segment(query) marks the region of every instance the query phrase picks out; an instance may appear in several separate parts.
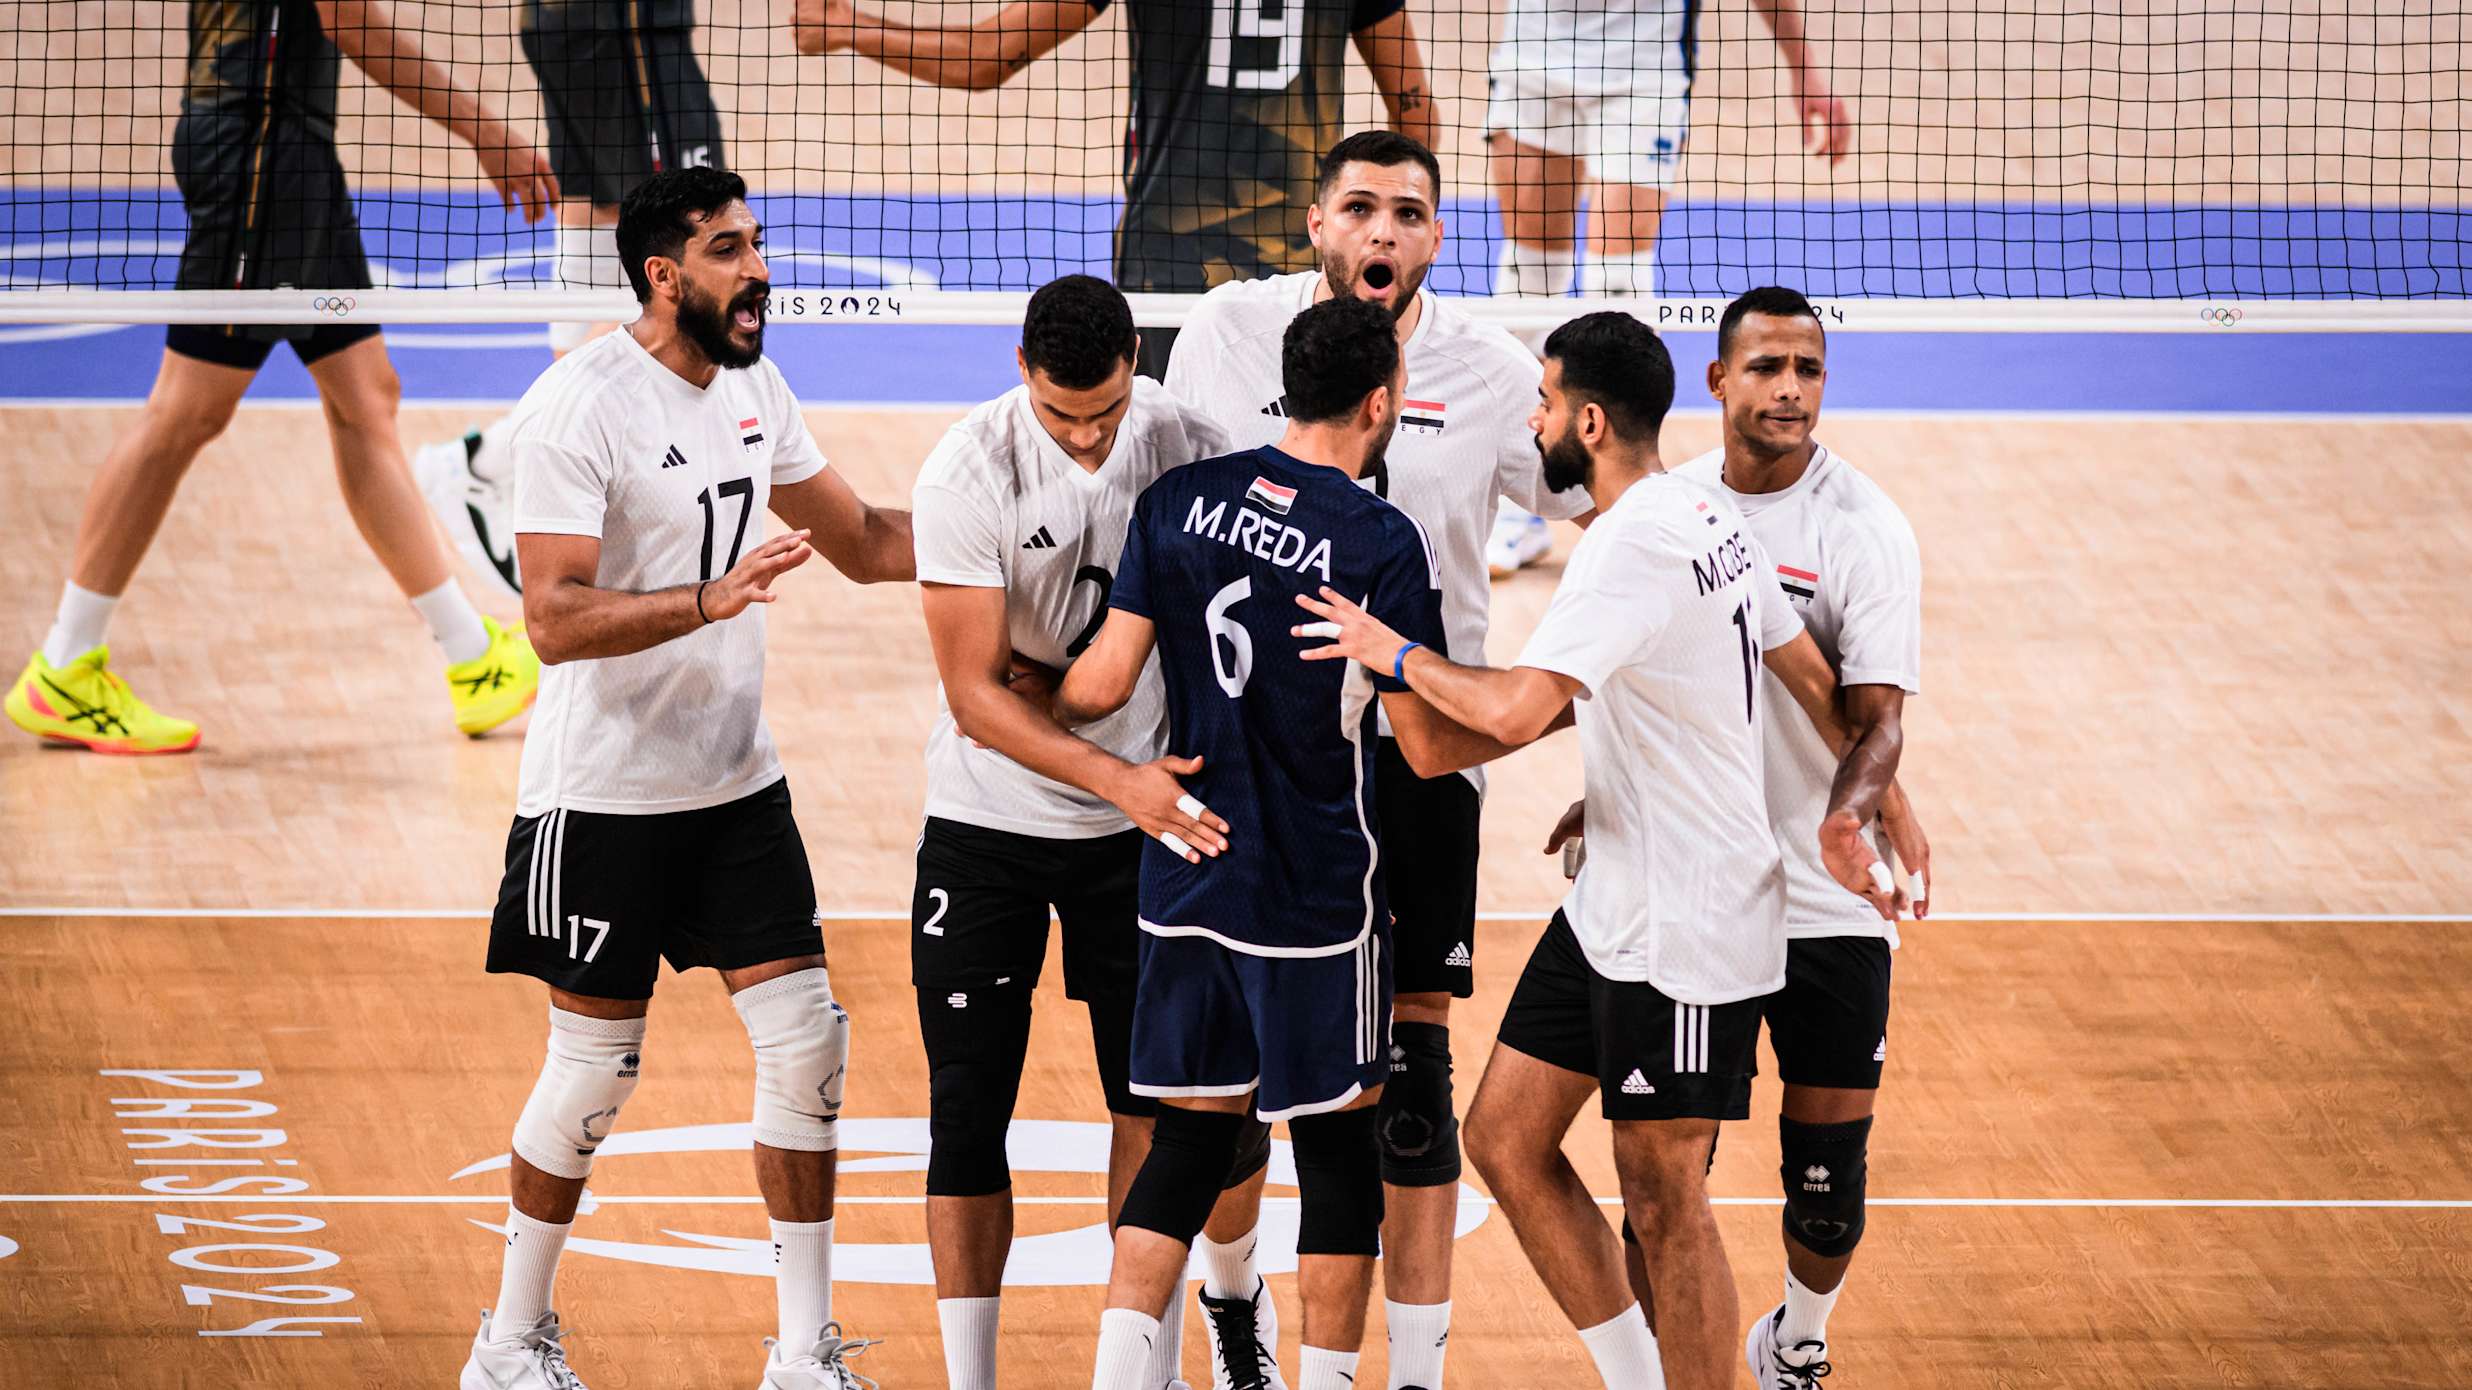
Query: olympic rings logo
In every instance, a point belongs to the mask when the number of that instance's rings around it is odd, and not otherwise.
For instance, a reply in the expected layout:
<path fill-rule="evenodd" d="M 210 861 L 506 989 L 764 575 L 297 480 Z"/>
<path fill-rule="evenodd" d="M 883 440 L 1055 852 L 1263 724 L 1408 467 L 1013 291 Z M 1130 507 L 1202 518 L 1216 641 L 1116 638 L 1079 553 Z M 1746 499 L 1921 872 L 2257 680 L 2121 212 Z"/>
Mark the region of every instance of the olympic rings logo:
<path fill-rule="evenodd" d="M 317 312 L 331 314 L 337 317 L 342 317 L 351 313 L 356 306 L 356 300 L 349 296 L 329 296 L 323 295 L 314 299 L 312 308 Z"/>
<path fill-rule="evenodd" d="M 2243 317 L 2242 311 L 2237 307 L 2211 306 L 2200 311 L 2201 321 L 2215 326 L 2228 327 L 2237 325 Z"/>

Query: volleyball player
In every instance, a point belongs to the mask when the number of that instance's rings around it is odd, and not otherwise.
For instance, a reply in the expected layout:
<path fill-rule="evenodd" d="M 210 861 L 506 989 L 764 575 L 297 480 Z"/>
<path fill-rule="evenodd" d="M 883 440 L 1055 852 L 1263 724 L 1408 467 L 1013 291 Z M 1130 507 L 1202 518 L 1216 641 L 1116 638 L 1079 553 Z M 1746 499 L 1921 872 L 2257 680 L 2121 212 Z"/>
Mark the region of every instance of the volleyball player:
<path fill-rule="evenodd" d="M 622 197 L 646 178 L 667 168 L 725 167 L 720 116 L 694 49 L 693 0 L 523 0 L 519 24 L 522 47 L 541 92 L 551 161 L 563 196 L 555 208 L 555 283 L 566 288 L 614 291 L 628 288 L 614 241 Z M 423 493 L 475 573 L 509 597 L 519 598 L 521 581 L 510 532 L 512 479 L 503 418 L 484 429 L 423 447 L 414 456 L 414 471 Z M 615 325 L 560 322 L 548 326 L 553 356 L 562 356 Z"/>
<path fill-rule="evenodd" d="M 1497 296 L 1559 296 L 1569 292 L 1576 264 L 1583 296 L 1643 296 L 1655 293 L 1654 257 L 1664 205 L 1680 167 L 1697 64 L 1699 4 L 1685 0 L 1509 0 L 1501 39 L 1490 54 L 1485 127 L 1493 179 L 1504 222 L 1495 286 Z M 1811 151 L 1837 163 L 1852 148 L 1851 118 L 1810 51 L 1796 0 L 1754 0 L 1790 73 L 1794 105 Z M 1542 558 L 1552 545 L 1544 519 L 1505 504 L 1488 545 L 1488 562 L 1498 578 Z M 1589 200 L 1587 259 L 1578 259 L 1577 212 L 1583 188 Z"/>
<path fill-rule="evenodd" d="M 1491 595 L 1482 550 L 1498 497 L 1565 519 L 1588 511 L 1585 491 L 1554 492 L 1546 485 L 1528 422 L 1541 369 L 1528 348 L 1422 287 L 1442 243 L 1440 167 L 1428 149 L 1402 135 L 1376 130 L 1351 135 L 1327 152 L 1309 221 L 1321 269 L 1220 286 L 1195 305 L 1169 367 L 1168 388 L 1222 422 L 1242 445 L 1268 443 L 1287 423 L 1279 348 L 1288 322 L 1309 305 L 1339 297 L 1375 304 L 1391 315 L 1406 365 L 1407 397 L 1375 489 L 1420 523 L 1435 547 L 1452 650 L 1471 662 L 1482 661 Z M 1383 1274 L 1392 1341 L 1392 1387 L 1439 1387 L 1450 1317 L 1450 1277 L 1461 1161 L 1454 1110 L 1448 1025 L 1451 1001 L 1472 994 L 1482 773 L 1419 778 L 1384 728 L 1375 760 L 1385 872 L 1397 932 L 1394 1067 L 1381 1118 L 1389 1207 Z M 1230 1293 L 1205 1281 L 1208 1296 Z"/>
<path fill-rule="evenodd" d="M 1534 740 L 1576 702 L 1593 851 L 1520 977 L 1469 1119 L 1470 1150 L 1548 1290 L 1572 1319 L 1610 1390 L 1669 1384 L 1684 1390 L 1730 1385 L 1735 1293 L 1704 1185 L 1720 1120 L 1747 1117 L 1762 997 L 1783 983 L 1785 875 L 1762 802 L 1760 667 L 1776 669 L 1810 717 L 1838 731 L 1824 665 L 1739 517 L 1719 496 L 1662 472 L 1656 440 L 1674 391 L 1671 361 L 1653 332 L 1626 314 L 1597 312 L 1569 322 L 1549 336 L 1534 430 L 1553 487 L 1587 487 L 1602 507 L 1517 664 L 1508 670 L 1453 663 L 1329 587 L 1299 604 L 1340 634 L 1309 658 L 1346 658 L 1400 674 L 1444 716 L 1512 747 Z M 1618 1245 L 1560 1144 L 1589 1092 L 1601 1092 L 1625 1205 L 1655 1288 L 1656 1334 L 1631 1298 Z M 1885 914 L 1890 905 L 1867 843 L 1832 824 L 1826 867 Z M 1865 821 L 1889 782 L 1875 761 L 1850 756 L 1827 809 Z"/>
<path fill-rule="evenodd" d="M 1126 204 L 1113 255 L 1115 282 L 1125 290 L 1197 293 L 1228 281 L 1309 269 L 1316 261 L 1307 221 L 1317 175 L 1317 152 L 1336 142 L 1343 131 L 1346 49 L 1353 43 L 1396 129 L 1432 147 L 1441 129 L 1405 0 L 1289 0 L 1274 14 L 1265 0 L 1125 0 L 1131 34 L 1131 120 L 1126 136 Z M 861 10 L 850 0 L 797 0 L 796 38 L 801 53 L 853 50 L 931 86 L 991 90 L 1095 22 L 1108 0 L 1015 0 L 968 24 L 920 27 Z M 1144 336 L 1143 373 L 1163 377 L 1176 331 L 1156 330 Z"/>
<path fill-rule="evenodd" d="M 1001 1282 L 1014 1224 L 1006 1135 L 1019 1092 L 1052 908 L 1062 927 L 1066 995 L 1088 1004 L 1099 1075 L 1114 1129 L 1108 1173 L 1111 1223 L 1148 1143 L 1157 1102 L 1126 1087 L 1138 938 L 1136 892 L 1144 830 L 1212 848 L 1222 843 L 1217 829 L 1177 809 L 1189 760 L 1161 759 L 1164 707 L 1154 667 L 1144 671 L 1125 709 L 1069 735 L 1016 696 L 1016 657 L 1059 670 L 1084 653 L 1105 618 L 1128 522 L 1139 494 L 1169 468 L 1227 451 L 1224 431 L 1134 371 L 1137 335 L 1126 299 L 1105 281 L 1079 274 L 1058 279 L 1031 296 L 1016 356 L 1023 384 L 955 423 L 923 466 L 914 493 L 914 525 L 926 620 L 942 684 L 942 710 L 927 745 L 927 802 L 913 898 L 912 975 L 929 1066 L 928 1228 L 948 1382 L 955 1390 L 995 1390 Z M 1182 1299 L 1174 1300 L 1142 1390 L 1158 1390 L 1178 1380 Z M 1263 1141 L 1241 1176 L 1257 1183 L 1268 1149 Z"/>
<path fill-rule="evenodd" d="M 220 435 L 276 344 L 288 341 L 315 383 L 323 404 L 339 482 L 360 533 L 441 646 L 455 726 L 477 736 L 521 714 L 538 688 L 538 662 L 523 633 L 482 616 L 454 583 L 395 434 L 399 385 L 376 324 L 341 319 L 275 327 L 171 325 L 156 383 L 136 425 L 114 441 L 87 495 L 55 623 L 4 699 L 10 720 L 36 737 L 116 754 L 185 753 L 200 742 L 197 724 L 153 711 L 109 665 L 106 627 L 199 451 Z M 191 0 L 186 84 L 170 153 L 189 222 L 176 282 L 180 289 L 368 288 L 372 283 L 334 138 L 341 57 L 468 146 L 503 201 L 536 219 L 559 192 L 547 164 L 488 105 L 428 54 L 418 33 L 395 27 L 384 5 L 355 0 Z"/>
<path fill-rule="evenodd" d="M 1885 1056 L 1895 925 L 1838 885 L 1820 859 L 1817 837 L 1842 760 L 1803 720 L 1767 720 L 1763 774 L 1770 823 L 1785 854 L 1787 950 L 1786 984 L 1763 1005 L 1784 1088 L 1779 1124 L 1787 1270 L 1783 1303 L 1752 1327 L 1745 1351 L 1762 1390 L 1815 1390 L 1831 1359 L 1825 1325 L 1864 1227 L 1867 1143 Z M 1902 703 L 1920 690 L 1921 580 L 1917 542 L 1902 512 L 1876 483 L 1813 438 L 1827 379 L 1825 334 L 1808 300 L 1791 289 L 1753 289 L 1727 306 L 1707 380 L 1723 411 L 1722 446 L 1675 470 L 1678 476 L 1722 492 L 1744 517 L 1840 684 L 1852 753 L 1894 777 L 1902 751 Z M 1888 822 L 1896 852 L 1912 874 L 1915 915 L 1927 914 L 1928 846 L 1909 813 Z M 1872 841 L 1873 830 L 1856 820 L 1850 830 Z"/>
<path fill-rule="evenodd" d="M 761 703 L 766 638 L 761 605 L 777 600 L 774 582 L 818 551 L 858 582 L 912 578 L 909 515 L 866 505 L 827 467 L 779 371 L 761 356 L 769 277 L 742 180 L 700 167 L 653 176 L 623 203 L 616 237 L 643 316 L 553 365 L 516 409 L 517 537 L 528 614 L 548 668 L 534 737 L 527 740 L 487 968 L 539 977 L 549 986 L 549 1057 L 515 1127 L 503 1278 L 462 1374 L 462 1390 L 577 1390 L 550 1296 L 592 1158 L 637 1084 L 658 964 L 718 970 L 755 1048 L 754 1167 L 771 1221 L 779 1321 L 761 1383 L 768 1390 L 855 1390 L 845 1358 L 865 1344 L 844 1340 L 831 1310 L 834 1170 L 850 1025 L 830 990 L 810 871 Z M 769 508 L 797 529 L 764 540 L 761 517 Z"/>

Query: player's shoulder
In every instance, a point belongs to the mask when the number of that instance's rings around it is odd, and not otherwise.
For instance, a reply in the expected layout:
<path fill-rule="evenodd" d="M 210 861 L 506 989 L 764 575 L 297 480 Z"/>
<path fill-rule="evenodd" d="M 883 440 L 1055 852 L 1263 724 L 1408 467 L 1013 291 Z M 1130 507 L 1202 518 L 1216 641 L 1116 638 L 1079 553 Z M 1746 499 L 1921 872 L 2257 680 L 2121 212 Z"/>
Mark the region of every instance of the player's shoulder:
<path fill-rule="evenodd" d="M 657 399 L 649 388 L 658 385 L 646 379 L 645 368 L 649 362 L 622 329 L 604 335 L 552 363 L 523 394 L 516 409 L 518 436 L 564 443 L 601 436 Z"/>
<path fill-rule="evenodd" d="M 1318 270 L 1281 275 L 1232 280 L 1208 290 L 1191 308 L 1182 334 L 1200 333 L 1227 342 L 1283 332 L 1309 294 L 1309 282 L 1319 274 Z"/>
<path fill-rule="evenodd" d="M 1228 453 L 1234 443 L 1227 430 L 1211 416 L 1186 402 L 1153 379 L 1137 375 L 1134 379 L 1131 402 L 1124 428 L 1134 430 L 1143 447 L 1172 467 L 1199 459 Z"/>
<path fill-rule="evenodd" d="M 1542 364 L 1534 352 L 1506 329 L 1481 319 L 1446 296 L 1428 295 L 1426 313 L 1433 315 L 1417 346 L 1424 352 L 1458 362 L 1494 393 L 1515 399 L 1525 410 L 1542 376 Z"/>
<path fill-rule="evenodd" d="M 1026 386 L 1016 386 L 1002 395 L 977 406 L 949 426 L 921 466 L 913 488 L 988 495 L 1013 489 L 1017 473 L 1017 421 Z"/>
<path fill-rule="evenodd" d="M 1832 528 L 1872 539 L 1882 544 L 1912 549 L 1915 545 L 1913 530 L 1903 511 L 1884 487 L 1841 455 L 1822 446 L 1822 473 L 1813 491 L 1813 501 Z"/>
<path fill-rule="evenodd" d="M 1670 470 L 1640 479 L 1588 529 L 1591 536 L 1603 528 L 1612 539 L 1663 553 L 1699 554 L 1742 528 L 1742 516 L 1722 488 L 1688 478 Z"/>
<path fill-rule="evenodd" d="M 1709 450 L 1668 470 L 1673 476 L 1706 488 L 1715 488 L 1722 485 L 1724 454 L 1722 446 Z"/>

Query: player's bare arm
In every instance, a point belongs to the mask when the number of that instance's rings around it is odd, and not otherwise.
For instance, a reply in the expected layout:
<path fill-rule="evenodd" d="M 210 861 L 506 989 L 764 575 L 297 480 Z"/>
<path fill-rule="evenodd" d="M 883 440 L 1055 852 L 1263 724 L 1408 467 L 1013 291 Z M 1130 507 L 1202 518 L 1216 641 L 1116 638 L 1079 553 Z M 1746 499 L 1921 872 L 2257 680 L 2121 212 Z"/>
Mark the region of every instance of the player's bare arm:
<path fill-rule="evenodd" d="M 796 0 L 792 31 L 798 51 L 810 55 L 850 50 L 931 86 L 976 91 L 994 89 L 1089 25 L 1100 11 L 1085 0 L 1019 0 L 969 25 L 913 26 L 863 11 L 850 0 Z"/>
<path fill-rule="evenodd" d="M 1880 812 L 1884 799 L 1890 794 L 1902 748 L 1901 712 L 1903 691 L 1893 686 L 1864 685 L 1840 689 L 1826 659 L 1806 630 L 1787 643 L 1763 654 L 1763 664 L 1782 682 L 1839 761 L 1828 809 L 1819 830 L 1825 862 L 1839 884 L 1867 899 L 1885 918 L 1894 919 L 1902 902 L 1891 877 L 1885 891 L 1879 886 L 1886 873 L 1858 832 Z"/>
<path fill-rule="evenodd" d="M 774 487 L 770 494 L 770 509 L 793 527 L 812 536 L 813 548 L 847 577 L 859 584 L 914 580 L 916 573 L 910 514 L 907 510 L 874 506 L 862 500 L 834 470 L 827 468 L 796 484 Z"/>
<path fill-rule="evenodd" d="M 1409 12 L 1403 9 L 1353 33 L 1353 42 L 1383 100 L 1392 128 L 1432 148 L 1439 148 L 1441 132 L 1440 111 L 1434 89 L 1424 67 Z"/>
<path fill-rule="evenodd" d="M 545 533 L 519 533 L 516 542 L 524 583 L 524 606 L 528 632 L 543 664 L 624 656 L 644 651 L 713 623 L 731 620 L 753 604 L 777 601 L 771 585 L 781 575 L 805 562 L 814 552 L 803 529 L 773 537 L 744 555 L 736 566 L 718 579 L 644 592 L 632 592 L 595 587 L 602 543 L 595 537 Z"/>
<path fill-rule="evenodd" d="M 1818 64 L 1812 60 L 1801 13 L 1794 0 L 1753 0 L 1772 33 L 1791 74 L 1798 113 L 1810 152 L 1826 156 L 1832 163 L 1841 161 L 1853 146 L 1853 129 L 1844 101 L 1832 93 Z"/>
<path fill-rule="evenodd" d="M 1580 683 L 1565 675 L 1524 667 L 1507 670 L 1459 665 L 1418 644 L 1411 644 L 1356 603 L 1324 585 L 1318 598 L 1300 594 L 1296 602 L 1320 621 L 1291 629 L 1299 637 L 1329 636 L 1331 644 L 1302 652 L 1305 660 L 1355 659 L 1371 669 L 1398 676 L 1448 719 L 1511 750 L 1527 745 L 1570 722 L 1572 701 L 1581 693 Z"/>
<path fill-rule="evenodd" d="M 479 94 L 453 80 L 446 65 L 430 58 L 417 31 L 397 27 L 389 8 L 378 0 L 317 0 L 317 12 L 328 36 L 370 79 L 472 148 L 484 172 L 509 211 L 520 205 L 527 221 L 537 221 L 560 198 L 558 184 L 546 157 L 517 134 Z"/>
<path fill-rule="evenodd" d="M 1187 792 L 1177 779 L 1201 770 L 1201 758 L 1168 756 L 1134 766 L 1111 758 L 1116 767 L 1095 781 L 1069 781 L 1117 806 L 1145 832 L 1196 864 L 1205 854 L 1214 857 L 1226 848 L 1227 823 Z M 1053 719 L 1064 730 L 1107 717 L 1129 701 L 1154 648 L 1157 630 L 1151 620 L 1119 610 L 1111 611 L 1091 646 L 1069 667 L 1052 700 Z M 1035 712 L 1036 705 L 1013 695 L 1024 710 Z"/>
<path fill-rule="evenodd" d="M 1419 777 L 1431 779 L 1496 760 L 1517 750 L 1514 746 L 1490 737 L 1449 719 L 1417 693 L 1384 691 L 1379 697 L 1402 755 Z"/>

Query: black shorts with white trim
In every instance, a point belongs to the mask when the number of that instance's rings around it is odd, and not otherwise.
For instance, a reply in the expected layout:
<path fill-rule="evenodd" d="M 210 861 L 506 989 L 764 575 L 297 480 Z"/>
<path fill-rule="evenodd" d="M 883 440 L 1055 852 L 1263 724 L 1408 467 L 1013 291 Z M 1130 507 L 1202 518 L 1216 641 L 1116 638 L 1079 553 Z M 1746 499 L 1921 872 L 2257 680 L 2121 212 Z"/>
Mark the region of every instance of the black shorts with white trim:
<path fill-rule="evenodd" d="M 1399 994 L 1444 993 L 1463 999 L 1472 997 L 1478 862 L 1482 800 L 1474 786 L 1456 772 L 1430 779 L 1418 777 L 1390 737 L 1376 740 L 1375 789 L 1385 895 L 1392 914 L 1395 988 Z"/>
<path fill-rule="evenodd" d="M 1786 985 L 1761 1001 L 1782 1081 L 1801 1086 L 1877 1090 L 1885 1063 L 1893 952 L 1886 940 L 1867 936 L 1794 938 L 1788 942 Z"/>
<path fill-rule="evenodd" d="M 688 811 L 635 815 L 560 810 L 515 819 L 507 841 L 505 876 L 491 926 L 486 969 L 491 973 L 527 973 L 571 994 L 626 1000 L 651 998 L 662 958 L 677 969 L 735 969 L 822 953 L 823 945 L 810 869 L 784 780 L 738 800 Z"/>
<path fill-rule="evenodd" d="M 1604 1116 L 1617 1122 L 1690 1118 L 1736 1120 L 1748 1117 L 1761 1004 L 1756 998 L 1715 1005 L 1679 1004 L 1650 983 L 1611 980 L 1593 970 L 1564 914 L 1557 912 L 1534 950 L 1514 990 L 1498 1037 L 1502 1044 L 1554 1066 L 1598 1079 Z"/>

